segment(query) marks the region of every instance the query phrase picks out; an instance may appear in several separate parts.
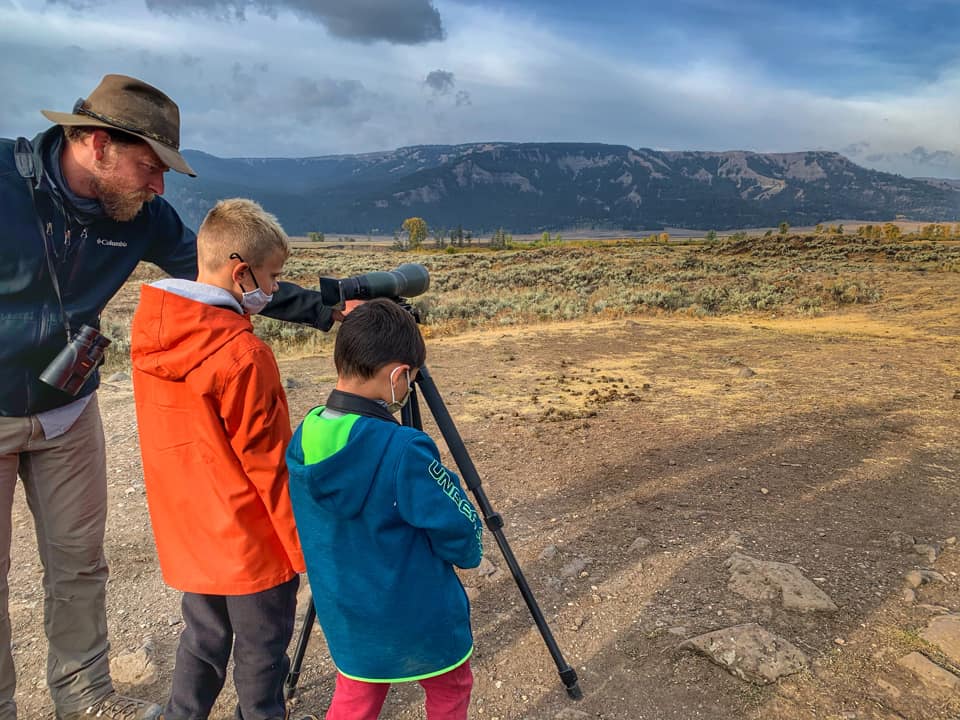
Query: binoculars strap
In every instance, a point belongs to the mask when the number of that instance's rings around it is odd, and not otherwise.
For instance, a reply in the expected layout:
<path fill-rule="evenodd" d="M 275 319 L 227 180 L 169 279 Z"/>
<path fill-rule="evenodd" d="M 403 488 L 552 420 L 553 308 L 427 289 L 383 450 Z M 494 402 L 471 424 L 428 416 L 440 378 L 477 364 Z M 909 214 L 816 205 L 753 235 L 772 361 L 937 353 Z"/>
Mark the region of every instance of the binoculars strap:
<path fill-rule="evenodd" d="M 18 172 L 25 179 L 35 212 L 35 217 L 43 245 L 49 273 L 59 306 L 68 344 L 71 339 L 71 332 L 68 318 L 63 304 L 59 281 L 53 260 L 48 235 L 44 230 L 34 188 L 34 178 L 39 179 L 39 175 L 36 171 L 32 147 L 29 141 L 22 136 L 16 139 L 15 150 L 15 159 Z"/>

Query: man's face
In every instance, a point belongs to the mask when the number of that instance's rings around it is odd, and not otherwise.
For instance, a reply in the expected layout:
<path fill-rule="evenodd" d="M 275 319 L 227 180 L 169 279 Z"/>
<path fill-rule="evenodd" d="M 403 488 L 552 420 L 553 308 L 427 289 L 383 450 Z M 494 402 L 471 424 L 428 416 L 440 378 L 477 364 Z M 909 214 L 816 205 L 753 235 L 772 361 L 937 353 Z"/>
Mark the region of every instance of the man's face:
<path fill-rule="evenodd" d="M 104 147 L 102 159 L 95 161 L 93 185 L 97 198 L 110 218 L 123 223 L 136 217 L 145 203 L 164 191 L 164 173 L 169 169 L 146 144 L 125 145 L 110 141 Z"/>

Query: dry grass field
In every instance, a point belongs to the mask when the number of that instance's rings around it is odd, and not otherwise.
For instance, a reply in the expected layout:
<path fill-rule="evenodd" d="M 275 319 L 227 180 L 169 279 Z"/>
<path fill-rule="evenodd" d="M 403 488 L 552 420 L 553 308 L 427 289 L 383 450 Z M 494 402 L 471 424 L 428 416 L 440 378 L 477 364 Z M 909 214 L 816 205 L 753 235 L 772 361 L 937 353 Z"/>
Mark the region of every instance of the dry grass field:
<path fill-rule="evenodd" d="M 415 302 L 423 313 L 429 366 L 474 459 L 491 502 L 505 517 L 507 536 L 567 658 L 579 673 L 585 699 L 571 704 L 491 537 L 488 574 L 462 573 L 473 602 L 476 682 L 471 717 L 488 720 L 600 718 L 606 720 L 821 718 L 944 720 L 960 716 L 960 692 L 908 671 L 899 660 L 914 651 L 944 669 L 957 671 L 960 660 L 924 637 L 930 620 L 960 613 L 960 334 L 960 246 L 950 243 L 869 241 L 856 238 L 789 237 L 691 246 L 583 242 L 522 250 L 424 254 L 297 249 L 287 276 L 308 285 L 321 273 L 342 276 L 412 261 L 428 265 L 434 286 Z M 168 689 L 178 631 L 178 594 L 161 584 L 143 494 L 130 382 L 116 378 L 100 390 L 110 464 L 109 619 L 115 657 L 141 647 L 149 637 L 154 675 L 119 686 L 130 693 L 160 699 Z M 23 718 L 52 717 L 43 682 L 42 594 L 29 514 L 19 491 L 15 511 L 11 601 Z M 738 679 L 702 656 L 677 648 L 687 637 L 754 622 L 803 650 L 809 661 L 804 670 L 763 687 Z M 333 387 L 332 337 L 258 318 L 257 327 L 279 353 L 294 424 Z M 805 614 L 783 607 L 779 597 L 753 601 L 731 590 L 725 562 L 734 552 L 793 565 L 831 597 L 838 610 Z M 297 710 L 324 711 L 335 674 L 318 630 L 308 651 Z M 116 341 L 110 371 L 124 368 L 123 338 L 141 281 L 156 274 L 145 266 L 105 313 L 105 331 Z M 400 720 L 422 719 L 421 694 L 416 686 L 393 689 L 382 717 Z M 905 595 L 905 573 L 932 569 L 931 581 Z M 230 718 L 232 690 L 228 684 L 213 718 Z M 919 555 L 899 539 L 907 535 L 935 552 Z"/>

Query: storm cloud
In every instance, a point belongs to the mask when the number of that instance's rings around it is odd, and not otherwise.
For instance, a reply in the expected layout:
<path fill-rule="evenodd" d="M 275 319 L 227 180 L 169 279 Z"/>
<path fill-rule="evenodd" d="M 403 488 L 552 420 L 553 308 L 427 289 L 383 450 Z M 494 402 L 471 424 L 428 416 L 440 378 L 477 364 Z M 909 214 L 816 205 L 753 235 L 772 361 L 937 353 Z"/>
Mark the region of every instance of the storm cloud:
<path fill-rule="evenodd" d="M 874 168 L 911 176 L 915 175 L 930 174 L 941 177 L 960 178 L 960 154 L 944 149 L 930 150 L 922 146 L 918 146 L 907 152 L 874 152 L 868 154 L 864 152 L 851 152 L 847 154 L 855 161 Z"/>
<path fill-rule="evenodd" d="M 434 98 L 441 96 L 448 96 L 455 91 L 454 100 L 454 107 L 460 107 L 472 105 L 470 94 L 467 90 L 456 90 L 456 84 L 454 72 L 438 69 L 428 73 L 423 84 L 431 93 Z"/>
<path fill-rule="evenodd" d="M 288 10 L 303 18 L 321 23 L 333 36 L 364 43 L 383 41 L 399 44 L 414 45 L 443 39 L 445 34 L 440 15 L 430 0 L 295 0 L 145 0 L 147 7 L 153 12 L 176 16 L 199 12 L 221 20 L 246 21 L 248 11 L 275 18 L 280 10 Z M 86 0 L 57 0 L 68 3 L 83 2 Z"/>
<path fill-rule="evenodd" d="M 109 73 L 131 74 L 159 87 L 181 105 L 182 144 L 222 156 L 303 156 L 377 151 L 412 145 L 486 141 L 584 141 L 678 150 L 752 150 L 766 152 L 840 149 L 859 164 L 909 175 L 959 177 L 960 57 L 952 30 L 960 20 L 960 6 L 952 0 L 931 0 L 920 7 L 846 0 L 842 13 L 831 0 L 816 0 L 788 8 L 780 3 L 725 4 L 710 0 L 684 0 L 682 13 L 671 6 L 600 0 L 584 15 L 577 4 L 544 0 L 506 0 L 495 5 L 469 0 L 0 0 L 0 96 L 0 136 L 30 135 L 48 126 L 39 109 L 67 110 Z M 643 28 L 647 42 L 636 43 L 637 28 Z"/>
<path fill-rule="evenodd" d="M 455 85 L 454 73 L 442 70 L 436 70 L 429 72 L 423 83 L 435 93 L 442 95 L 449 94 L 453 89 Z"/>
<path fill-rule="evenodd" d="M 101 0 L 47 0 L 47 5 L 62 5 L 78 11 L 83 11 L 91 9 L 101 4 Z M 13 7 L 13 3 L 10 1 L 9 6 Z"/>
<path fill-rule="evenodd" d="M 297 85 L 298 96 L 303 106 L 312 109 L 345 107 L 351 104 L 363 88 L 362 84 L 354 80 L 339 80 L 325 77 L 318 79 L 299 78 Z"/>

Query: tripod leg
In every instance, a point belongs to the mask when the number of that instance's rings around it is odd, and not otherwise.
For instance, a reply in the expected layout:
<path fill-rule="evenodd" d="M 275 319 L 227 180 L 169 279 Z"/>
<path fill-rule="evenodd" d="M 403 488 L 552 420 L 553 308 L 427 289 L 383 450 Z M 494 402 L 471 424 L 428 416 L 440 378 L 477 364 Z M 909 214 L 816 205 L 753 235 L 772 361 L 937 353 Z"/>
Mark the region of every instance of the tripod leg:
<path fill-rule="evenodd" d="M 419 371 L 416 381 L 469 490 L 473 493 L 488 528 L 495 538 L 535 623 L 557 667 L 559 675 L 570 697 L 578 701 L 582 696 L 575 670 L 566 662 L 544 617 L 503 532 L 503 519 L 492 507 L 481 485 L 481 479 L 427 368 L 423 366 Z"/>
<path fill-rule="evenodd" d="M 422 419 L 417 395 L 412 387 L 409 399 L 401 410 L 401 421 L 403 425 L 422 430 Z"/>
<path fill-rule="evenodd" d="M 316 611 L 311 594 L 300 634 L 297 643 L 291 667 L 284 684 L 284 695 L 287 700 L 292 699 L 295 695 L 304 657 L 312 629 L 316 619 Z"/>

